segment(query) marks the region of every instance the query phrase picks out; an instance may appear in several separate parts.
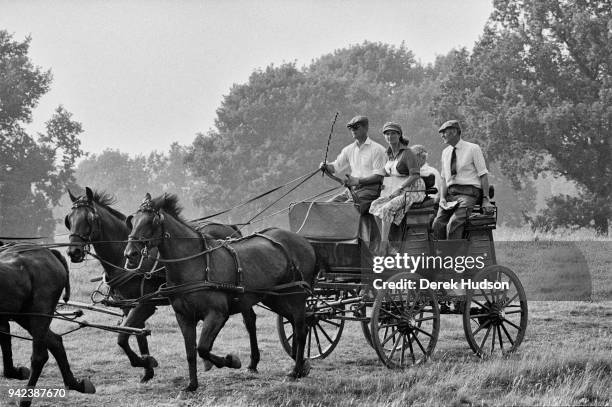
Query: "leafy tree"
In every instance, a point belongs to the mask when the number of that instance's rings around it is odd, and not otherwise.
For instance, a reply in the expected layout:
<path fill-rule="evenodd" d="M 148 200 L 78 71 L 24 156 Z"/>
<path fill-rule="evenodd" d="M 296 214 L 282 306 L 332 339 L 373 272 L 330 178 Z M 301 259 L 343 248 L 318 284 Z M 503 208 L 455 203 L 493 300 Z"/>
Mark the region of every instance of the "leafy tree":
<path fill-rule="evenodd" d="M 59 203 L 64 187 L 73 183 L 73 167 L 75 162 L 82 154 L 78 137 L 82 131 L 81 124 L 72 120 L 72 115 L 60 105 L 50 119 L 46 123 L 46 132 L 35 137 L 28 134 L 22 126 L 31 121 L 31 113 L 41 96 L 49 90 L 51 74 L 32 64 L 28 56 L 30 38 L 26 38 L 23 42 L 14 41 L 6 31 L 0 30 L 0 226 L 3 234 L 16 236 L 41 235 L 47 236 L 53 233 L 55 226 L 51 208 Z"/>
<path fill-rule="evenodd" d="M 612 123 L 612 25 L 612 5 L 609 1 L 581 0 L 566 1 L 546 0 L 495 0 L 495 7 L 482 36 L 471 54 L 464 50 L 456 51 L 450 73 L 441 84 L 441 93 L 434 101 L 432 111 L 439 120 L 453 115 L 464 121 L 469 132 L 485 146 L 489 159 L 499 162 L 504 172 L 518 186 L 522 178 L 549 171 L 575 181 L 585 189 L 577 210 L 587 213 L 598 232 L 607 233 L 612 207 L 609 203 L 612 196 Z M 603 206 L 601 210 L 591 211 L 593 199 Z"/>
<path fill-rule="evenodd" d="M 225 208 L 272 187 L 314 170 L 323 158 L 331 121 L 336 111 L 340 112 L 328 158 L 332 161 L 341 148 L 353 140 L 344 125 L 354 115 L 366 113 L 370 120 L 370 136 L 376 141 L 385 143 L 380 131 L 384 122 L 394 119 L 401 122 L 412 144 L 424 144 L 431 149 L 434 166 L 439 156 L 439 139 L 428 115 L 427 107 L 434 91 L 435 70 L 416 63 L 412 53 L 403 46 L 395 47 L 378 43 L 365 42 L 324 56 L 300 69 L 293 63 L 274 66 L 253 73 L 246 84 L 234 85 L 217 110 L 216 129 L 199 135 L 193 143 L 187 158 L 188 167 L 199 181 L 194 194 L 197 203 L 208 213 Z M 282 203 L 310 196 L 332 186 L 331 181 L 317 176 Z M 272 198 L 256 203 L 249 212 L 240 214 L 239 219 L 245 219 L 269 203 Z"/>
<path fill-rule="evenodd" d="M 85 186 L 110 192 L 117 198 L 116 208 L 127 214 L 132 213 L 138 208 L 146 192 L 156 195 L 164 192 L 175 193 L 182 197 L 189 197 L 191 185 L 193 181 L 185 166 L 184 161 L 186 153 L 186 147 L 173 143 L 168 153 L 153 152 L 147 157 L 140 155 L 133 157 L 126 153 L 115 150 L 108 149 L 99 154 L 93 154 L 80 162 L 76 171 L 76 178 L 79 185 L 84 187 L 71 192 L 82 195 Z M 189 198 L 181 201 L 186 210 L 186 215 L 196 217 L 197 213 Z"/>

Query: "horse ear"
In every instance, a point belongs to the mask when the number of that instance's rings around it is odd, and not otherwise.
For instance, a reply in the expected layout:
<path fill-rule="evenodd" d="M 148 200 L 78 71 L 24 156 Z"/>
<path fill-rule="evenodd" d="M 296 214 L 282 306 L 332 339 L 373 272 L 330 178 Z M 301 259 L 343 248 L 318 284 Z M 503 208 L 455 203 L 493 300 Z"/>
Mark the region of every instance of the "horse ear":
<path fill-rule="evenodd" d="M 65 224 L 66 228 L 70 230 L 71 227 L 70 222 L 70 215 L 66 215 L 65 220 Z"/>
<path fill-rule="evenodd" d="M 152 198 L 150 194 L 150 193 L 147 192 L 144 199 L 146 201 L 150 201 Z"/>
<path fill-rule="evenodd" d="M 126 224 L 131 231 L 133 227 L 132 225 L 132 221 L 133 215 L 129 215 L 126 219 L 126 221 L 125 219 Z"/>
<path fill-rule="evenodd" d="M 72 202 L 74 203 L 78 198 L 71 193 L 70 189 L 67 188 L 67 191 Z"/>
<path fill-rule="evenodd" d="M 93 194 L 92 190 L 88 187 L 86 187 L 86 195 L 89 202 L 91 202 L 93 199 Z"/>

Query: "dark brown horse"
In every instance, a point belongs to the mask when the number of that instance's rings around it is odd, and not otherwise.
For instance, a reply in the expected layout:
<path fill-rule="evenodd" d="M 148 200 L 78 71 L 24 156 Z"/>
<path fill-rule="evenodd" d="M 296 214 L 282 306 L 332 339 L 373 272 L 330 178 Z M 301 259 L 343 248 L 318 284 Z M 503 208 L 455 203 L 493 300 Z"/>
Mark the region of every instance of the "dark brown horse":
<path fill-rule="evenodd" d="M 50 324 L 62 291 L 65 290 L 64 301 L 68 301 L 70 289 L 67 262 L 58 251 L 27 244 L 13 244 L 0 247 L 0 332 L 0 343 L 2 351 L 5 377 L 22 380 L 28 379 L 28 387 L 34 387 L 48 358 L 49 350 L 56 360 L 67 388 L 84 393 L 95 393 L 95 386 L 87 379 L 77 380 L 71 371 L 61 337 L 49 329 Z M 15 367 L 13 363 L 9 319 L 14 320 L 31 334 L 32 341 L 31 371 L 24 367 Z M 31 401 L 25 398 L 21 403 L 22 406 L 29 406 Z"/>
<path fill-rule="evenodd" d="M 125 261 L 123 254 L 128 236 L 129 230 L 125 223 L 126 216 L 110 206 L 115 202 L 113 197 L 103 192 L 93 191 L 87 187 L 85 196 L 76 197 L 68 191 L 73 205 L 71 211 L 65 218 L 66 227 L 70 230 L 70 246 L 67 252 L 73 263 L 83 262 L 86 254 L 85 246 L 92 244 L 103 266 L 106 280 L 111 287 L 113 297 L 121 299 L 134 299 L 156 291 L 161 284 L 165 282 L 165 270 L 162 269 L 145 278 L 146 273 L 150 272 L 154 266 L 154 259 L 146 257 L 138 270 L 130 272 L 112 265 L 123 265 Z M 140 357 L 130 348 L 128 333 L 119 333 L 118 344 L 124 351 L 128 357 L 132 366 L 144 368 L 144 375 L 140 381 L 145 382 L 154 377 L 154 368 L 158 365 L 156 359 L 149 355 L 148 342 L 146 336 L 138 336 L 137 341 L 141 355 Z M 127 327 L 144 328 L 146 320 L 155 313 L 157 304 L 150 302 L 142 302 L 132 308 L 123 308 L 126 317 L 122 325 Z M 234 226 L 213 223 L 203 226 L 202 231 L 218 239 L 224 239 L 231 236 L 241 237 L 239 230 Z M 255 371 L 259 354 L 256 344 L 251 358 L 256 360 L 252 367 Z M 252 315 L 244 315 L 245 323 L 248 327 L 252 317 L 254 326 L 255 313 L 251 310 Z"/>
<path fill-rule="evenodd" d="M 305 309 L 306 291 L 301 286 L 284 295 L 275 295 L 270 292 L 280 285 L 303 281 L 311 285 L 315 277 L 316 257 L 314 250 L 307 240 L 294 233 L 279 229 L 269 229 L 264 236 L 257 234 L 223 245 L 199 233 L 182 219 L 177 197 L 173 195 L 164 195 L 153 201 L 148 193 L 137 213 L 127 218 L 127 223 L 133 228 L 124 254 L 132 264 L 138 263 L 143 249 L 157 247 L 163 260 L 183 259 L 177 262 L 166 262 L 167 286 L 166 292 L 169 296 L 184 338 L 189 370 L 189 384 L 184 390 L 192 391 L 198 388 L 196 354 L 206 361 L 212 362 L 215 366 L 236 368 L 240 366 L 239 358 L 231 354 L 221 357 L 211 353 L 214 340 L 230 315 L 242 312 L 261 302 L 277 313 L 286 317 L 294 326 L 295 365 L 289 376 L 296 378 L 306 376 L 310 367 L 303 357 L 306 338 Z M 199 341 L 196 348 L 196 325 L 201 319 L 203 323 Z M 245 287 L 244 293 L 233 289 L 237 285 Z M 189 290 L 197 285 L 207 286 L 203 289 Z"/>

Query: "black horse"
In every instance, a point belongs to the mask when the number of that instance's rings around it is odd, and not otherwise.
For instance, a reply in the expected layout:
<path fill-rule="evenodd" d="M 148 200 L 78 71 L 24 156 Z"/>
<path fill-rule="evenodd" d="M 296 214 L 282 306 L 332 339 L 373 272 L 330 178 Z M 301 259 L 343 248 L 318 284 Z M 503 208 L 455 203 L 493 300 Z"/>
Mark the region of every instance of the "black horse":
<path fill-rule="evenodd" d="M 34 388 L 48 357 L 49 350 L 56 360 L 67 388 L 84 393 L 95 393 L 95 386 L 87 379 L 76 380 L 71 371 L 61 337 L 50 330 L 51 317 L 54 313 L 61 294 L 64 289 L 64 301 L 68 301 L 70 293 L 68 266 L 62 255 L 56 250 L 51 250 L 38 246 L 27 244 L 11 244 L 0 247 L 0 343 L 2 351 L 5 377 L 22 380 L 28 379 L 27 387 Z M 13 320 L 29 332 L 32 338 L 31 371 L 25 367 L 15 367 L 13 363 L 9 319 Z M 21 402 L 21 406 L 30 406 L 31 400 L 25 399 Z"/>
<path fill-rule="evenodd" d="M 240 367 L 240 360 L 234 355 L 218 356 L 211 353 L 214 340 L 230 315 L 242 312 L 261 302 L 277 313 L 286 317 L 294 326 L 294 353 L 295 365 L 289 376 L 296 378 L 306 376 L 309 370 L 308 362 L 304 360 L 303 354 L 307 331 L 305 320 L 306 291 L 301 283 L 312 285 L 316 268 L 316 255 L 310 243 L 299 235 L 280 229 L 269 229 L 263 234 L 257 234 L 229 243 L 221 244 L 201 234 L 182 219 L 177 197 L 173 195 L 164 195 L 153 200 L 148 193 L 138 211 L 127 219 L 128 225 L 133 226 L 125 254 L 131 264 L 137 263 L 144 248 L 158 247 L 162 260 L 182 259 L 176 262 L 166 261 L 167 290 L 184 338 L 190 378 L 186 391 L 193 391 L 198 387 L 196 353 L 206 361 L 212 362 L 216 367 Z M 270 292 L 286 284 L 294 287 L 293 292 L 282 295 L 275 295 Z M 196 325 L 202 319 L 203 325 L 199 341 L 196 349 Z M 244 293 L 232 288 L 237 286 L 245 287 Z"/>
<path fill-rule="evenodd" d="M 165 280 L 165 270 L 156 267 L 157 272 L 150 273 L 155 263 L 153 258 L 145 258 L 139 269 L 130 272 L 112 265 L 123 265 L 125 261 L 123 255 L 129 230 L 125 223 L 126 216 L 110 206 L 116 202 L 112 196 L 103 192 L 93 191 L 87 187 L 85 196 L 76 197 L 68 190 L 73 205 L 71 211 L 65 218 L 65 225 L 70 231 L 70 246 L 67 252 L 73 263 L 83 262 L 86 254 L 85 246 L 92 244 L 103 266 L 106 280 L 109 284 L 114 298 L 125 299 L 135 299 L 147 294 L 155 292 Z M 131 348 L 129 342 L 129 334 L 121 332 L 118 336 L 118 344 L 124 351 L 128 357 L 132 366 L 144 368 L 144 375 L 140 381 L 145 382 L 154 377 L 154 369 L 159 363 L 149 354 L 148 343 L 146 336 L 138 336 L 137 341 L 141 355 L 139 357 Z M 126 317 L 122 325 L 127 327 L 144 328 L 146 320 L 155 313 L 157 304 L 150 302 L 142 302 L 131 308 L 123 308 Z M 212 223 L 202 227 L 202 231 L 217 239 L 242 236 L 235 226 Z M 252 310 L 244 315 L 246 325 L 254 324 L 255 315 Z M 252 358 L 256 360 L 252 367 L 255 371 L 259 355 L 255 342 Z"/>

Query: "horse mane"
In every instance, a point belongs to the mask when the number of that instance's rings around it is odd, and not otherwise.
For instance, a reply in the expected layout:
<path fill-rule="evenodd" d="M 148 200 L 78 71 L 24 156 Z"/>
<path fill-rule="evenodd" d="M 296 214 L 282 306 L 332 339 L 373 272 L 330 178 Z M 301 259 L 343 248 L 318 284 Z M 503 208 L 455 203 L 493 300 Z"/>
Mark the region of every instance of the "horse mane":
<path fill-rule="evenodd" d="M 162 210 L 175 218 L 180 222 L 195 232 L 198 233 L 196 229 L 182 216 L 183 207 L 178 203 L 179 199 L 176 194 L 170 194 L 166 193 L 156 198 L 152 199 L 152 203 L 155 209 Z"/>
<path fill-rule="evenodd" d="M 93 190 L 93 202 L 103 207 L 116 217 L 122 220 L 126 220 L 126 216 L 117 210 L 111 207 L 111 205 L 114 205 L 117 201 L 114 195 L 113 195 L 104 191 Z"/>

